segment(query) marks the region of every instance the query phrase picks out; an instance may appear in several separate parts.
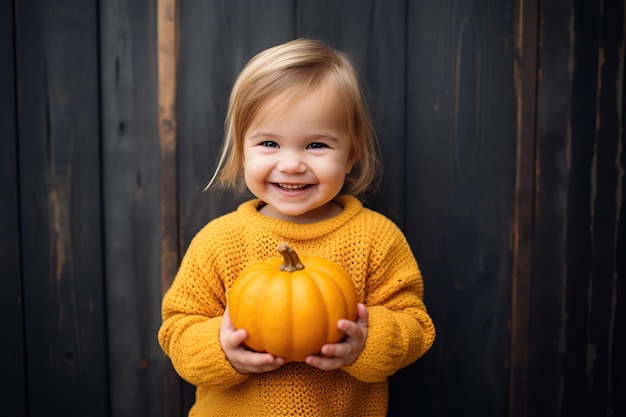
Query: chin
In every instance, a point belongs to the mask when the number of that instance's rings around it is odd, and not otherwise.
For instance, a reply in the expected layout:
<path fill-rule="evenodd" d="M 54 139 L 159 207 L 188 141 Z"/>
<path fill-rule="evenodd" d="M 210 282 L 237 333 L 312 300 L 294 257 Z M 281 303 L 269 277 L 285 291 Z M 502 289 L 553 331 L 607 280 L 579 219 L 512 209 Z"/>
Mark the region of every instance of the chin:
<path fill-rule="evenodd" d="M 310 212 L 310 210 L 304 211 L 299 210 L 295 211 L 291 211 L 288 210 L 284 211 L 280 211 L 280 214 L 286 217 L 299 217 L 308 215 Z"/>

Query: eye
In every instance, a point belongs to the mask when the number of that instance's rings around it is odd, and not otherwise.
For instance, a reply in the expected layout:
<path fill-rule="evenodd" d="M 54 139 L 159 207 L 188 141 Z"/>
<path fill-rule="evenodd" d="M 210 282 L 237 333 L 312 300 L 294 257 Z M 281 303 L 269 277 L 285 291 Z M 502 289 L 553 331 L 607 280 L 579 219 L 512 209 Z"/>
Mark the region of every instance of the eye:
<path fill-rule="evenodd" d="M 324 143 L 318 142 L 313 142 L 307 146 L 307 149 L 317 149 L 328 148 L 328 145 Z"/>
<path fill-rule="evenodd" d="M 277 143 L 274 141 L 268 140 L 260 143 L 259 145 L 265 147 L 270 147 L 274 148 L 275 147 L 279 147 Z"/>

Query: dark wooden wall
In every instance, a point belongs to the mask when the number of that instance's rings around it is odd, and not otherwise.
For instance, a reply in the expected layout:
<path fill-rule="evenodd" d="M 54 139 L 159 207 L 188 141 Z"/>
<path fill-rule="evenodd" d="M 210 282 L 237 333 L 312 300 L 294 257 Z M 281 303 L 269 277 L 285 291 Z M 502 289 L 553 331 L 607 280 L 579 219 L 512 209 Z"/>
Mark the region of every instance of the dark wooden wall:
<path fill-rule="evenodd" d="M 157 344 L 161 297 L 173 278 L 171 271 L 197 230 L 212 218 L 234 208 L 240 199 L 223 192 L 202 193 L 219 149 L 228 93 L 246 59 L 264 48 L 301 36 L 321 38 L 351 55 L 367 82 L 385 165 L 382 187 L 367 204 L 387 215 L 404 230 L 425 276 L 426 301 L 438 331 L 435 346 L 425 357 L 391 378 L 390 416 L 626 416 L 626 310 L 626 260 L 624 60 L 626 6 L 619 0 L 484 0 L 434 1 L 412 0 L 182 0 L 176 9 L 173 0 L 17 0 L 0 2 L 0 128 L 3 146 L 0 155 L 0 266 L 4 274 L 0 311 L 6 319 L 0 349 L 0 367 L 3 371 L 2 416 L 183 416 L 193 400 L 193 388 L 178 379 Z M 157 47 L 165 38 L 158 16 L 178 25 L 175 61 Z M 168 83 L 157 65 L 169 57 L 177 66 L 176 83 Z M 166 92 L 176 93 L 175 124 L 164 122 Z"/>

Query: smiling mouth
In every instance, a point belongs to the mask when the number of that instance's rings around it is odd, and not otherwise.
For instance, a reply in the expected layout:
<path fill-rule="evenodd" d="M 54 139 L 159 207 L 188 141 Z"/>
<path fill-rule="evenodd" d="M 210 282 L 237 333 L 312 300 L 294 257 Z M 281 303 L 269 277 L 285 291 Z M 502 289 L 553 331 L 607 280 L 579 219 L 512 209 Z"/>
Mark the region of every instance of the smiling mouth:
<path fill-rule="evenodd" d="M 279 183 L 275 184 L 281 189 L 286 190 L 299 190 L 307 187 L 309 185 L 305 184 L 288 184 Z"/>

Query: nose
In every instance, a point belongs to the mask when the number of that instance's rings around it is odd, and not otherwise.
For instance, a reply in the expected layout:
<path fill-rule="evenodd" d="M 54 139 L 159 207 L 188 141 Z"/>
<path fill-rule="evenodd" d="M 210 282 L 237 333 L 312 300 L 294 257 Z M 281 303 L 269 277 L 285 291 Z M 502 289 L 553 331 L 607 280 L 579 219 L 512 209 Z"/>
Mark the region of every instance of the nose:
<path fill-rule="evenodd" d="M 301 156 L 298 152 L 284 152 L 281 156 L 279 161 L 277 165 L 277 169 L 283 172 L 291 174 L 299 173 L 303 173 L 306 169 L 306 164 Z"/>

